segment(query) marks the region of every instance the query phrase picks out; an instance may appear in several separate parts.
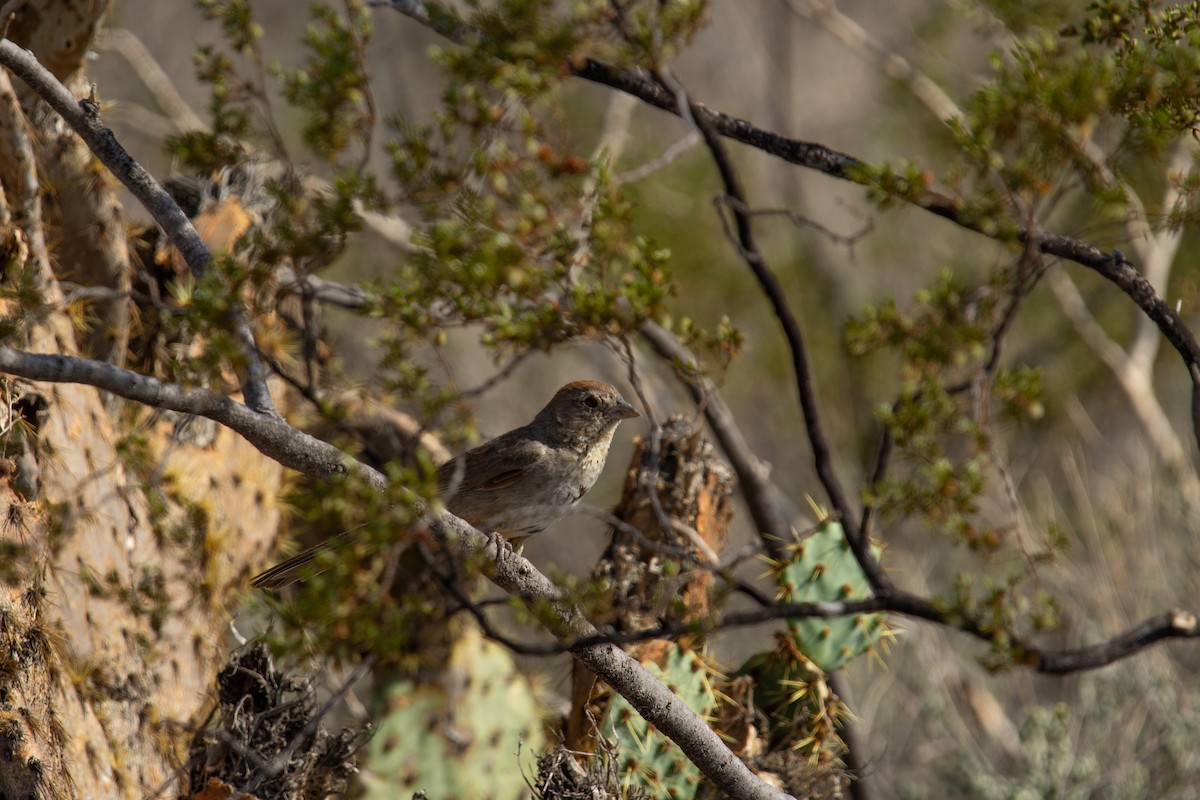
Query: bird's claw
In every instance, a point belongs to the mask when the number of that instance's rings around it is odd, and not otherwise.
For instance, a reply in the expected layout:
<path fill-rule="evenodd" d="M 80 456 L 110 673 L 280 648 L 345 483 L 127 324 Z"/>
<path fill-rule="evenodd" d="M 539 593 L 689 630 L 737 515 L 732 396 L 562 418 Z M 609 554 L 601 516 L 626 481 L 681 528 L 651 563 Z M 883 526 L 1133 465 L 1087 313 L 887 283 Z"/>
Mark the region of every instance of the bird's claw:
<path fill-rule="evenodd" d="M 495 547 L 495 562 L 498 564 L 504 554 L 510 555 L 514 552 L 512 544 L 503 535 L 496 531 L 492 531 L 487 534 L 487 542 L 485 545 L 485 552 L 488 547 Z"/>

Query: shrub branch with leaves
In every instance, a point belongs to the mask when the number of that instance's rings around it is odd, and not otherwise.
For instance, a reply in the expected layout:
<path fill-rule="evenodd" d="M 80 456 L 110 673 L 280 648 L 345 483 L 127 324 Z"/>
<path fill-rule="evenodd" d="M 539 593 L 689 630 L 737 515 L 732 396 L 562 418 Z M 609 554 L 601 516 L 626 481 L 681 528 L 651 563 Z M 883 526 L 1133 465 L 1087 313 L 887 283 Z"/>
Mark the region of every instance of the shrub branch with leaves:
<path fill-rule="evenodd" d="M 198 48 L 195 74 L 210 90 L 210 127 L 172 136 L 167 148 L 196 182 L 166 190 L 117 143 L 95 91 L 82 99 L 16 41 L 0 40 L 0 63 L 58 115 L 151 215 L 161 232 L 141 232 L 142 262 L 131 288 L 108 287 L 137 309 L 125 338 L 142 360 L 115 364 L 44 332 L 65 306 L 50 274 L 38 216 L 11 214 L 6 199 L 36 172 L 19 158 L 0 163 L 3 329 L 0 363 L 11 397 L 31 396 L 38 382 L 89 386 L 152 409 L 215 421 L 296 474 L 288 495 L 301 528 L 345 530 L 296 599 L 278 605 L 278 650 L 295 641 L 390 684 L 388 737 L 410 729 L 415 696 L 440 753 L 455 751 L 453 733 L 436 721 L 496 703 L 462 655 L 482 634 L 520 653 L 568 653 L 620 696 L 608 701 L 613 746 L 598 723 L 594 751 L 611 747 L 622 783 L 680 797 L 714 789 L 733 797 L 778 797 L 812 788 L 786 758 L 799 751 L 823 768 L 862 762 L 837 738 L 852 718 L 833 690 L 840 670 L 890 636 L 900 617 L 960 631 L 988 645 L 987 666 L 1065 674 L 1107 666 L 1165 640 L 1200 636 L 1193 612 L 1172 608 L 1087 647 L 1052 638 L 1065 613 L 1041 575 L 1063 557 L 1061 531 L 1026 523 L 1003 443 L 1048 414 L 1048 377 L 1019 345 L 1040 285 L 1069 265 L 1084 267 L 1134 304 L 1139 342 L 1125 355 L 1150 365 L 1160 337 L 1183 359 L 1190 390 L 1192 439 L 1200 438 L 1200 348 L 1181 308 L 1164 300 L 1169 265 L 1141 271 L 1125 254 L 1055 230 L 1081 212 L 1151 233 L 1135 240 L 1135 258 L 1161 260 L 1195 224 L 1195 139 L 1200 23 L 1196 4 L 1101 2 L 1052 24 L 1011 12 L 1011 41 L 941 136 L 950 155 L 936 172 L 906 161 L 872 164 L 817 143 L 791 139 L 703 105 L 670 68 L 711 13 L 706 3 L 497 1 L 493 3 L 314 3 L 294 67 L 269 63 L 263 41 L 272 32 L 246 0 L 203 0 L 198 4 L 224 41 Z M 655 475 L 662 434 L 644 376 L 673 372 L 690 393 L 737 475 L 758 536 L 751 552 L 771 560 L 769 590 L 734 573 L 741 559 L 704 546 L 650 498 L 656 524 L 671 535 L 650 560 L 667 576 L 707 573 L 708 616 L 684 620 L 667 607 L 655 624 L 622 630 L 599 601 L 607 587 L 549 578 L 518 554 L 485 552 L 486 537 L 440 508 L 428 432 L 456 447 L 477 437 L 467 398 L 453 377 L 451 340 L 469 339 L 508 371 L 528 355 L 601 341 L 620 354 L 653 426 L 646 451 Z M 762 240 L 762 220 L 728 140 L 796 167 L 857 184 L 882 213 L 930 214 L 1001 247 L 994 266 L 942 271 L 908 303 L 885 297 L 844 320 L 844 349 L 856 365 L 887 360 L 894 369 L 876 409 L 877 439 L 855 486 L 849 447 L 834 434 L 809 321 Z M 642 209 L 614 168 L 619 152 L 586 153 L 570 119 L 576 77 L 676 115 L 703 146 L 720 184 L 712 224 L 778 322 L 791 380 L 769 380 L 774 399 L 795 396 L 813 484 L 801 492 L 775 483 L 716 388 L 747 340 L 726 315 L 709 328 L 678 312 L 691 264 L 682 266 L 641 225 Z M 428 116 L 382 113 L 370 62 L 376 26 L 399 21 L 369 8 L 392 9 L 444 39 L 430 54 L 442 77 L 439 104 Z M 893 539 L 915 530 L 965 548 L 948 586 L 922 595 L 891 570 Z M 153 617 L 147 637 L 167 637 L 172 592 L 165 573 L 144 569 L 95 577 L 81 560 L 78 580 Z M 413 232 L 405 256 L 353 287 L 328 280 L 332 265 L 354 264 L 368 214 L 401 217 Z M 326 341 L 322 298 L 333 295 L 372 330 L 371 377 L 353 400 L 344 391 L 355 371 Z M 775 644 L 728 673 L 686 648 L 711 632 L 787 619 Z M 1188 499 L 1195 477 L 1189 453 L 1130 378 L 1124 384 Z M 388 453 L 356 414 L 356 402 L 409 413 L 400 451 Z M 505 630 L 481 595 L 479 575 L 506 592 L 518 625 L 539 624 L 556 642 L 539 645 Z M 404 773 L 408 762 L 386 737 L 373 741 L 370 768 Z M 1186 168 L 1165 173 L 1161 207 L 1137 200 L 1150 174 L 1176 155 Z M 1061 745 L 1061 725 L 1034 714 L 1025 738 Z M 802 536 L 803 494 L 820 494 L 830 509 Z M 493 673 L 516 674 L 508 655 L 487 643 Z M 31 447 L 16 423 L 5 426 L 5 447 Z M 471 688 L 455 694 L 429 680 L 438 671 Z M 238 755 L 251 788 L 269 778 Z M 441 714 L 423 704 L 443 695 L 451 710 Z M 748 611 L 726 605 L 735 593 L 753 603 Z M 31 549 L 54 570 L 55 551 Z M 479 730 L 518 729 L 490 718 Z M 869 782 L 860 774 L 853 790 L 869 797 Z M 221 698 L 227 725 L 238 705 Z M 650 642 L 635 659 L 622 646 Z"/>

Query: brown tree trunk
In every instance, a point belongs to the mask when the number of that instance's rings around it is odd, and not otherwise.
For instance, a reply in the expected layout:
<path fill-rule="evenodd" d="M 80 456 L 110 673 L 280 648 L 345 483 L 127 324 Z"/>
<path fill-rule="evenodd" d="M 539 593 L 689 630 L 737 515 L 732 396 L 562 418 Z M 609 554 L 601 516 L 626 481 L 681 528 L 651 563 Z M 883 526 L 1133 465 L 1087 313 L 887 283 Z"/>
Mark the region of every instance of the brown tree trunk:
<path fill-rule="evenodd" d="M 7 520 L 0 528 L 0 734 L 0 797 L 143 798 L 166 786 L 181 765 L 188 729 L 207 713 L 216 667 L 225 659 L 228 606 L 252 567 L 263 564 L 280 516 L 274 505 L 283 470 L 228 431 L 202 428 L 185 419 L 152 414 L 112 403 L 89 387 L 62 384 L 37 387 L 9 379 L 0 383 L 0 494 Z M 10 341 L 38 352 L 75 354 L 80 346 L 50 264 L 70 279 L 121 291 L 127 288 L 128 259 L 122 208 L 92 157 L 54 115 L 3 76 L 0 87 L 4 155 L 0 160 L 0 262 L 9 265 L 1 280 L 14 287 L 27 272 L 42 293 L 39 307 L 0 306 L 0 316 L 17 321 Z M 82 58 L 107 4 L 91 2 L 28 3 L 14 20 L 9 33 L 56 73 L 80 87 Z M 122 360 L 129 320 L 117 306 L 102 307 L 98 356 Z"/>

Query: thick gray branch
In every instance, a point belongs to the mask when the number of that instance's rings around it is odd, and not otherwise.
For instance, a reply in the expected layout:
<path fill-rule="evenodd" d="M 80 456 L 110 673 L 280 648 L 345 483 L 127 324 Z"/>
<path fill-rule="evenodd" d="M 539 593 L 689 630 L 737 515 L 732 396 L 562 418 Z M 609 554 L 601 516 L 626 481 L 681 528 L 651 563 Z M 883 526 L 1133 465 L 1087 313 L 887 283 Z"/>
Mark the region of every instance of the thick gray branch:
<path fill-rule="evenodd" d="M 0 371 L 32 380 L 90 385 L 150 406 L 206 417 L 229 427 L 270 458 L 307 475 L 322 478 L 353 470 L 381 492 L 389 488 L 386 478 L 377 471 L 350 458 L 331 445 L 299 431 L 278 417 L 259 414 L 229 398 L 204 389 L 187 389 L 101 362 L 70 356 L 31 354 L 0 346 Z M 762 782 L 728 749 L 709 725 L 627 653 L 609 642 L 571 648 L 573 655 L 630 702 L 637 711 L 679 746 L 727 796 L 757 800 L 777 800 L 788 796 Z M 499 587 L 524 600 L 558 639 L 570 642 L 597 636 L 599 631 L 588 622 L 579 608 L 562 602 L 559 588 L 522 556 L 500 553 L 491 578 Z M 478 552 L 488 545 L 487 536 L 446 512 L 432 523 L 455 534 L 453 540 L 464 555 Z"/>
<path fill-rule="evenodd" d="M 203 274 L 211 258 L 208 249 L 184 213 L 152 176 L 124 150 L 111 131 L 100 122 L 99 109 L 88 101 L 80 101 L 47 70 L 40 64 L 32 53 L 7 40 L 0 42 L 0 63 L 20 78 L 62 117 L 105 165 L 138 199 L 177 247 L 191 270 L 197 276 Z"/>
<path fill-rule="evenodd" d="M 101 124 L 98 105 L 89 100 L 80 101 L 47 70 L 38 61 L 34 54 L 7 40 L 0 40 L 0 63 L 20 78 L 62 117 L 97 157 L 144 206 L 181 254 L 193 274 L 200 277 L 211 262 L 211 254 L 188 218 L 162 187 L 120 144 L 110 129 Z M 265 375 L 249 323 L 240 311 L 232 311 L 230 321 L 243 350 L 247 375 L 243 391 L 249 406 L 257 411 L 273 415 L 277 413 L 266 386 Z"/>
<path fill-rule="evenodd" d="M 225 396 L 203 388 L 185 388 L 99 361 L 62 355 L 34 354 L 0 346 L 0 371 L 31 380 L 89 385 L 148 406 L 211 419 L 230 428 L 267 456 L 290 468 L 314 477 L 326 477 L 347 472 L 351 466 L 373 486 L 381 490 L 387 489 L 387 482 L 381 473 L 355 461 L 332 446 L 298 430 L 276 415 L 261 414 Z"/>

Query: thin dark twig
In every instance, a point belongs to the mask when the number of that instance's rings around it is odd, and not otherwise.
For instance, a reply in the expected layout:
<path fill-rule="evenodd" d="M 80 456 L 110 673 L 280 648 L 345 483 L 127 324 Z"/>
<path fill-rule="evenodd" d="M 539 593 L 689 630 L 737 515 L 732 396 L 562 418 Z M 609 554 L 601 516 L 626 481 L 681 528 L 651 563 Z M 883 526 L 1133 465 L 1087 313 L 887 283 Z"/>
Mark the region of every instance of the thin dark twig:
<path fill-rule="evenodd" d="M 752 584 L 747 583 L 743 581 L 737 581 L 734 587 L 735 591 L 748 597 L 763 607 L 767 607 L 773 604 L 774 601 Z"/>
<path fill-rule="evenodd" d="M 517 367 L 536 351 L 528 350 L 514 356 L 494 374 L 475 387 L 460 392 L 460 397 L 465 400 L 474 398 L 487 392 L 511 375 Z"/>
<path fill-rule="evenodd" d="M 639 487 L 647 498 L 655 518 L 665 535 L 672 535 L 677 529 L 676 521 L 664 509 L 658 489 L 658 478 L 660 474 L 663 429 L 654 412 L 652 404 L 644 386 L 629 337 L 622 336 L 618 339 L 620 348 L 613 344 L 627 366 L 629 380 L 642 405 L 643 412 L 650 426 L 650 434 L 648 446 L 643 454 L 644 462 L 637 471 Z M 690 562 L 719 564 L 719 555 L 698 536 L 689 537 L 701 560 L 689 555 Z M 645 540 L 644 536 L 639 535 L 639 539 Z"/>
<path fill-rule="evenodd" d="M 999 321 L 990 333 L 991 347 L 987 360 L 966 380 L 947 387 L 947 393 L 958 394 L 971 388 L 981 379 L 989 379 L 994 376 L 1002 353 L 1002 346 L 1022 304 L 1045 273 L 1042 256 L 1037 250 L 1035 240 L 1027 245 L 1018 263 L 1015 284 Z"/>
<path fill-rule="evenodd" d="M 278 283 L 280 290 L 305 297 L 310 297 L 316 300 L 350 310 L 360 311 L 368 308 L 375 298 L 361 287 L 342 284 L 312 275 L 299 276 L 290 266 L 282 265 L 276 268 L 274 276 Z"/>
<path fill-rule="evenodd" d="M 688 113 L 680 112 L 682 117 L 695 121 L 722 179 L 728 200 L 718 201 L 718 212 L 724 226 L 727 218 L 719 212 L 721 205 L 730 208 L 737 234 L 732 238 L 743 260 L 750 269 L 770 303 L 788 344 L 805 426 L 812 450 L 815 469 L 837 517 L 842 523 L 845 535 L 873 590 L 886 593 L 891 584 L 870 550 L 868 542 L 860 534 L 854 513 L 834 466 L 832 449 L 826 437 L 804 338 L 781 284 L 759 251 L 754 238 L 744 191 L 721 138 L 708 120 L 702 116 L 678 81 L 665 72 L 658 77 L 664 86 L 672 89 L 681 108 L 686 106 Z"/>
<path fill-rule="evenodd" d="M 273 373 L 294 389 L 298 394 L 318 411 L 322 409 L 322 403 L 311 384 L 307 383 L 291 373 L 274 357 L 263 353 L 262 356 L 264 361 Z"/>
<path fill-rule="evenodd" d="M 694 567 L 695 558 L 691 552 L 684 548 L 656 541 L 650 539 L 636 527 L 618 518 L 609 512 L 586 503 L 581 503 L 574 508 L 573 513 L 583 513 L 600 520 L 632 538 L 641 549 L 687 561 Z"/>
<path fill-rule="evenodd" d="M 683 346 L 673 334 L 654 322 L 648 320 L 638 329 L 642 337 L 660 357 L 672 363 L 677 375 L 691 393 L 695 403 L 702 409 L 709 426 L 733 468 L 766 551 L 775 560 L 786 559 L 786 548 L 792 539 L 792 520 L 800 515 L 787 497 L 770 479 L 770 466 L 754 453 L 737 424 L 730 410 L 711 381 L 701 374 L 694 355 Z"/>
<path fill-rule="evenodd" d="M 866 538 L 871 536 L 874 523 L 878 515 L 879 505 L 878 492 L 887 473 L 894 450 L 894 440 L 890 426 L 886 424 L 881 425 L 880 438 L 873 467 L 866 484 L 870 496 L 866 498 L 859 524 L 860 535 Z M 893 404 L 893 413 L 897 409 Z"/>
<path fill-rule="evenodd" d="M 851 234 L 840 234 L 817 222 L 805 217 L 794 210 L 785 208 L 751 208 L 736 198 L 728 195 L 716 198 L 718 203 L 724 203 L 732 208 L 737 208 L 750 217 L 783 217 L 790 221 L 795 227 L 812 230 L 822 235 L 835 244 L 843 245 L 850 249 L 852 254 L 856 245 L 874 230 L 874 220 L 869 218 L 859 230 Z"/>
<path fill-rule="evenodd" d="M 1016 663 L 1045 674 L 1066 674 L 1096 669 L 1118 662 L 1164 640 L 1200 638 L 1200 628 L 1195 615 L 1186 610 L 1176 609 L 1149 618 L 1119 634 L 1096 644 L 1073 649 L 1049 650 L 1031 645 L 1014 632 L 997 628 L 982 619 L 962 617 L 942 610 L 926 599 L 898 590 L 885 597 L 873 597 L 860 600 L 799 603 L 770 602 L 757 609 L 730 613 L 702 624 L 663 620 L 653 628 L 637 631 L 615 631 L 599 632 L 580 639 L 543 644 L 517 642 L 508 637 L 496 640 L 520 655 L 551 656 L 604 644 L 621 646 L 658 639 L 669 639 L 682 635 L 760 625 L 767 622 L 799 618 L 826 618 L 875 613 L 895 613 L 944 625 L 989 643 L 1000 641 L 1010 650 Z M 747 587 L 736 588 L 761 603 L 763 595 Z"/>
<path fill-rule="evenodd" d="M 476 601 L 469 597 L 462 587 L 462 577 L 453 559 L 449 559 L 449 573 L 439 567 L 439 563 L 447 559 L 438 559 L 423 545 L 418 545 L 418 549 L 430 572 L 438 582 L 459 604 L 459 609 L 467 612 L 476 622 L 485 637 L 519 654 L 523 652 L 524 644 L 500 632 L 492 623 L 485 611 L 483 602 Z"/>

